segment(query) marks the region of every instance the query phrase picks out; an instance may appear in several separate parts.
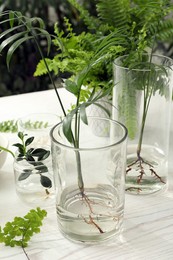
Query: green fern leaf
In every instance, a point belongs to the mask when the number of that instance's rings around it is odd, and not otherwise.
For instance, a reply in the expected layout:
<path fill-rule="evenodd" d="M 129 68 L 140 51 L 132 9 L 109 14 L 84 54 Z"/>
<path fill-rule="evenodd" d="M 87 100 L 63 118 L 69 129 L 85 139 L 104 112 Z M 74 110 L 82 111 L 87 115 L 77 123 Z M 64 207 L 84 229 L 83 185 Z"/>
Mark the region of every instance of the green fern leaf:
<path fill-rule="evenodd" d="M 127 82 L 124 78 L 122 85 L 121 91 L 122 92 L 118 93 L 118 104 L 119 120 L 125 124 L 128 130 L 128 135 L 130 139 L 134 139 L 136 135 L 138 127 L 138 119 L 137 104 L 137 100 L 139 97 L 135 88 L 133 88 L 131 84 L 127 85 L 128 79 Z"/>
<path fill-rule="evenodd" d="M 88 10 L 87 10 L 75 0 L 68 0 L 68 2 L 72 5 L 78 10 L 80 14 L 80 18 L 83 19 L 83 20 L 88 28 L 92 30 L 93 28 L 94 30 L 99 26 L 99 22 L 98 19 L 94 17 L 89 14 Z"/>
<path fill-rule="evenodd" d="M 42 60 L 37 64 L 36 72 L 35 70 L 34 76 L 41 76 L 45 74 L 47 74 L 47 68 L 46 68 L 44 60 Z M 52 64 L 52 60 L 47 58 L 45 60 L 46 60 L 48 67 L 49 65 L 49 70 L 52 71 L 53 69 L 51 65 Z"/>
<path fill-rule="evenodd" d="M 108 1 L 103 0 L 99 0 L 97 4 L 97 10 L 98 16 L 103 22 L 115 27 L 116 28 L 124 27 L 123 28 L 123 29 L 127 28 L 128 23 L 129 19 L 129 14 L 128 14 L 130 6 L 130 1 L 128 0 L 114 1 L 116 0 L 106 0 Z"/>
<path fill-rule="evenodd" d="M 173 21 L 171 20 L 166 20 L 162 21 L 159 21 L 151 24 L 150 28 L 149 29 L 149 33 L 154 36 L 156 34 L 158 39 L 162 41 L 171 41 L 173 36 Z"/>
<path fill-rule="evenodd" d="M 124 97 L 123 97 L 121 102 L 127 102 L 124 108 L 124 123 L 126 126 L 128 130 L 128 134 L 129 138 L 133 140 L 135 138 L 138 127 L 137 124 L 137 115 L 135 103 L 134 104 L 135 99 L 133 96 L 133 98 L 130 96 L 126 96 Z M 119 110 L 121 110 L 120 108 L 119 106 Z"/>

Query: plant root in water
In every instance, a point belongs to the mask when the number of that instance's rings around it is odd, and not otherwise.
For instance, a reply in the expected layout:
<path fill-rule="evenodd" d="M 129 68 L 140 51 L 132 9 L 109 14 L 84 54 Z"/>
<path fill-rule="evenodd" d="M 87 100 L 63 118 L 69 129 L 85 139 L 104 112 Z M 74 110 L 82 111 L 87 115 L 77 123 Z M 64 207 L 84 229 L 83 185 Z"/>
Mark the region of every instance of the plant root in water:
<path fill-rule="evenodd" d="M 92 206 L 96 205 L 104 207 L 106 206 L 107 208 L 107 212 L 106 216 L 105 214 L 103 215 L 108 217 L 112 216 L 112 220 L 115 221 L 119 221 L 119 218 L 116 216 L 113 217 L 111 214 L 109 216 L 109 206 L 107 206 L 104 204 L 96 202 L 95 201 L 90 199 L 86 194 L 84 191 L 81 191 L 80 193 L 81 199 L 88 209 L 89 210 L 88 215 L 88 217 L 87 218 L 81 215 L 85 223 L 90 224 L 88 225 L 93 225 L 99 232 L 100 234 L 104 234 L 105 232 L 97 223 L 93 217 L 93 216 L 97 216 L 98 214 L 95 212 L 94 211 Z"/>
<path fill-rule="evenodd" d="M 93 219 L 91 215 L 95 213 L 93 212 L 91 204 L 95 203 L 90 200 L 86 194 L 82 191 L 81 193 L 82 199 L 86 203 L 88 207 L 90 212 L 89 217 L 89 221 L 85 220 L 87 219 L 83 217 L 84 221 L 88 224 L 90 224 L 96 227 L 101 234 L 105 232 L 101 229 L 101 228 Z"/>
<path fill-rule="evenodd" d="M 145 174 L 146 176 L 146 171 L 145 166 L 148 166 L 150 171 L 152 177 L 153 176 L 157 178 L 160 182 L 165 184 L 165 182 L 157 173 L 154 169 L 154 166 L 152 164 L 145 160 L 139 155 L 138 155 L 136 160 L 135 160 L 127 166 L 126 173 L 127 174 L 131 171 L 132 171 L 134 166 L 136 166 L 137 169 L 135 170 L 139 172 L 139 174 L 140 175 L 136 176 L 136 182 L 139 186 L 141 184 L 142 186 L 142 181 Z M 142 190 L 142 188 L 136 187 L 130 187 L 125 190 L 127 191 L 134 191 L 134 190 L 138 192 L 139 194 Z"/>
<path fill-rule="evenodd" d="M 91 215 L 89 215 L 89 221 L 85 220 L 87 219 L 83 217 L 84 221 L 88 224 L 94 225 L 99 231 L 101 234 L 105 232 L 99 227 L 99 226 L 93 219 Z"/>

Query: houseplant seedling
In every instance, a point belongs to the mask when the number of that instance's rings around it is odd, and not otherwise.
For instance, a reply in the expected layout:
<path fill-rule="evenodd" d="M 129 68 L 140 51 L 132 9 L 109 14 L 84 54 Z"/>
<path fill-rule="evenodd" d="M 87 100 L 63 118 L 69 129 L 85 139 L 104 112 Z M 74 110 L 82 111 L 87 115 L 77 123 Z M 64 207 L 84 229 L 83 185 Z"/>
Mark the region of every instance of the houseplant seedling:
<path fill-rule="evenodd" d="M 46 194 L 49 194 L 49 190 L 52 186 L 52 182 L 49 177 L 45 176 L 45 175 L 48 171 L 48 170 L 47 166 L 42 162 L 45 160 L 50 156 L 50 151 L 42 148 L 31 148 L 33 147 L 28 148 L 29 144 L 30 146 L 34 139 L 34 137 L 30 137 L 26 139 L 27 135 L 19 131 L 18 135 L 19 139 L 20 139 L 21 143 L 17 143 L 12 145 L 18 148 L 18 150 L 16 154 L 12 151 L 8 149 L 1 146 L 0 145 L 0 149 L 10 153 L 15 159 L 17 163 L 18 162 L 23 161 L 23 160 L 28 162 L 29 164 L 34 166 L 34 171 L 33 170 L 23 169 L 18 179 L 18 181 L 22 181 L 30 177 L 30 175 L 34 174 L 38 174 L 38 178 L 40 178 L 40 182 L 43 187 L 45 188 Z"/>

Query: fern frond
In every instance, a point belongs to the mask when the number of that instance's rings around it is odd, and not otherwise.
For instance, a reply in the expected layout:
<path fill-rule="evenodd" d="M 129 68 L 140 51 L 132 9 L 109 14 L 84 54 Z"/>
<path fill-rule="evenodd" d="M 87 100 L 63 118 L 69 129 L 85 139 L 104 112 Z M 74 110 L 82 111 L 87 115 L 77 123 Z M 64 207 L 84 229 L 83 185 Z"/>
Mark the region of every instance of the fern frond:
<path fill-rule="evenodd" d="M 149 29 L 149 34 L 154 36 L 155 35 L 156 35 L 158 40 L 165 41 L 172 41 L 173 35 L 173 20 L 167 20 L 161 21 L 161 20 L 159 21 L 151 24 L 151 25 Z"/>
<path fill-rule="evenodd" d="M 99 26 L 99 22 L 97 18 L 90 15 L 88 11 L 89 10 L 87 10 L 75 0 L 68 0 L 68 2 L 78 10 L 80 14 L 80 18 L 85 22 L 85 24 L 88 28 L 89 29 L 93 30 L 94 28 L 94 30 Z"/>
<path fill-rule="evenodd" d="M 123 121 L 126 126 L 128 130 L 128 134 L 129 138 L 133 140 L 135 137 L 137 132 L 138 126 L 138 122 L 137 118 L 138 114 L 137 109 L 137 98 L 138 98 L 136 93 L 137 93 L 135 89 L 130 86 L 129 88 L 125 82 L 124 82 L 122 90 L 122 92 L 118 97 L 118 104 L 119 120 L 123 120 Z"/>
<path fill-rule="evenodd" d="M 153 23 L 165 20 L 165 18 L 173 9 L 172 10 L 173 7 L 171 3 L 170 5 L 170 0 L 168 1 L 162 0 L 156 0 L 152 1 L 148 0 L 142 1 L 133 1 L 135 4 L 131 9 L 131 14 L 134 20 L 135 18 L 140 23 L 139 26 L 140 27 L 144 26 L 144 25 L 148 27 Z"/>
<path fill-rule="evenodd" d="M 128 0 L 114 1 L 116 0 L 106 0 L 108 1 L 102 0 L 98 0 L 97 6 L 97 10 L 98 16 L 103 22 L 115 27 L 116 28 L 121 28 L 125 29 L 128 27 L 129 17 L 130 1 Z"/>
<path fill-rule="evenodd" d="M 40 76 L 44 75 L 48 73 L 47 70 L 44 60 L 40 60 L 40 61 L 37 65 L 35 73 L 34 71 L 34 76 Z M 52 60 L 47 58 L 45 59 L 47 64 L 49 68 L 50 73 L 52 71 L 57 72 L 54 70 L 57 68 L 53 66 L 52 61 Z"/>

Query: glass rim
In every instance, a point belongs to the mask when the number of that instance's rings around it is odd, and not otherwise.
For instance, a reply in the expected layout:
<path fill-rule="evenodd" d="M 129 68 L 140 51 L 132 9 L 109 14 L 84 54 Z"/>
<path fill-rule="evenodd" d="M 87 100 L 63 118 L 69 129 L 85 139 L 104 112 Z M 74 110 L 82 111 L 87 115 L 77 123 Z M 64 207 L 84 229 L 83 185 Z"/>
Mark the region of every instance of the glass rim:
<path fill-rule="evenodd" d="M 108 145 L 96 147 L 94 148 L 75 148 L 75 147 L 64 144 L 56 140 L 53 134 L 54 130 L 59 126 L 62 125 L 62 122 L 60 122 L 53 127 L 50 132 L 50 136 L 51 140 L 52 141 L 58 145 L 64 148 L 75 151 L 91 151 L 107 149 L 118 145 L 122 143 L 126 140 L 128 135 L 128 131 L 125 125 L 124 125 L 118 121 L 117 121 L 113 119 L 101 117 L 92 116 L 88 116 L 88 118 L 104 120 L 111 122 L 119 126 L 120 126 L 124 133 L 123 134 L 122 138 L 118 141 Z"/>
<path fill-rule="evenodd" d="M 166 60 L 170 61 L 170 65 L 168 66 L 169 65 L 164 65 L 164 64 L 162 65 L 168 68 L 171 68 L 169 67 L 173 66 L 173 59 L 167 56 L 160 54 L 154 53 L 156 54 L 152 54 L 152 57 L 157 57 L 161 59 L 161 58 Z M 115 59 L 114 60 L 113 62 L 114 66 L 121 68 L 125 70 L 129 70 L 130 68 L 129 68 L 125 66 L 121 65 L 115 62 L 118 61 L 119 61 L 126 57 L 128 57 L 128 54 L 127 54 L 125 55 L 120 56 Z M 136 71 L 150 71 L 146 69 L 135 68 L 131 68 L 131 69 L 131 70 Z M 145 53 L 142 55 L 151 55 L 151 53 Z"/>
<path fill-rule="evenodd" d="M 54 113 L 44 112 L 39 112 L 35 113 L 29 113 L 22 116 L 18 118 L 16 122 L 17 122 L 17 126 L 20 128 L 24 128 L 26 122 L 33 120 L 34 123 L 36 120 L 40 122 L 47 123 L 47 126 L 42 128 L 30 128 L 32 129 L 27 128 L 24 130 L 38 131 L 36 132 L 42 131 L 47 128 L 47 129 L 53 127 L 54 123 L 52 121 L 59 118 L 60 120 L 60 116 Z M 47 119 L 47 121 L 43 121 L 43 120 Z"/>

